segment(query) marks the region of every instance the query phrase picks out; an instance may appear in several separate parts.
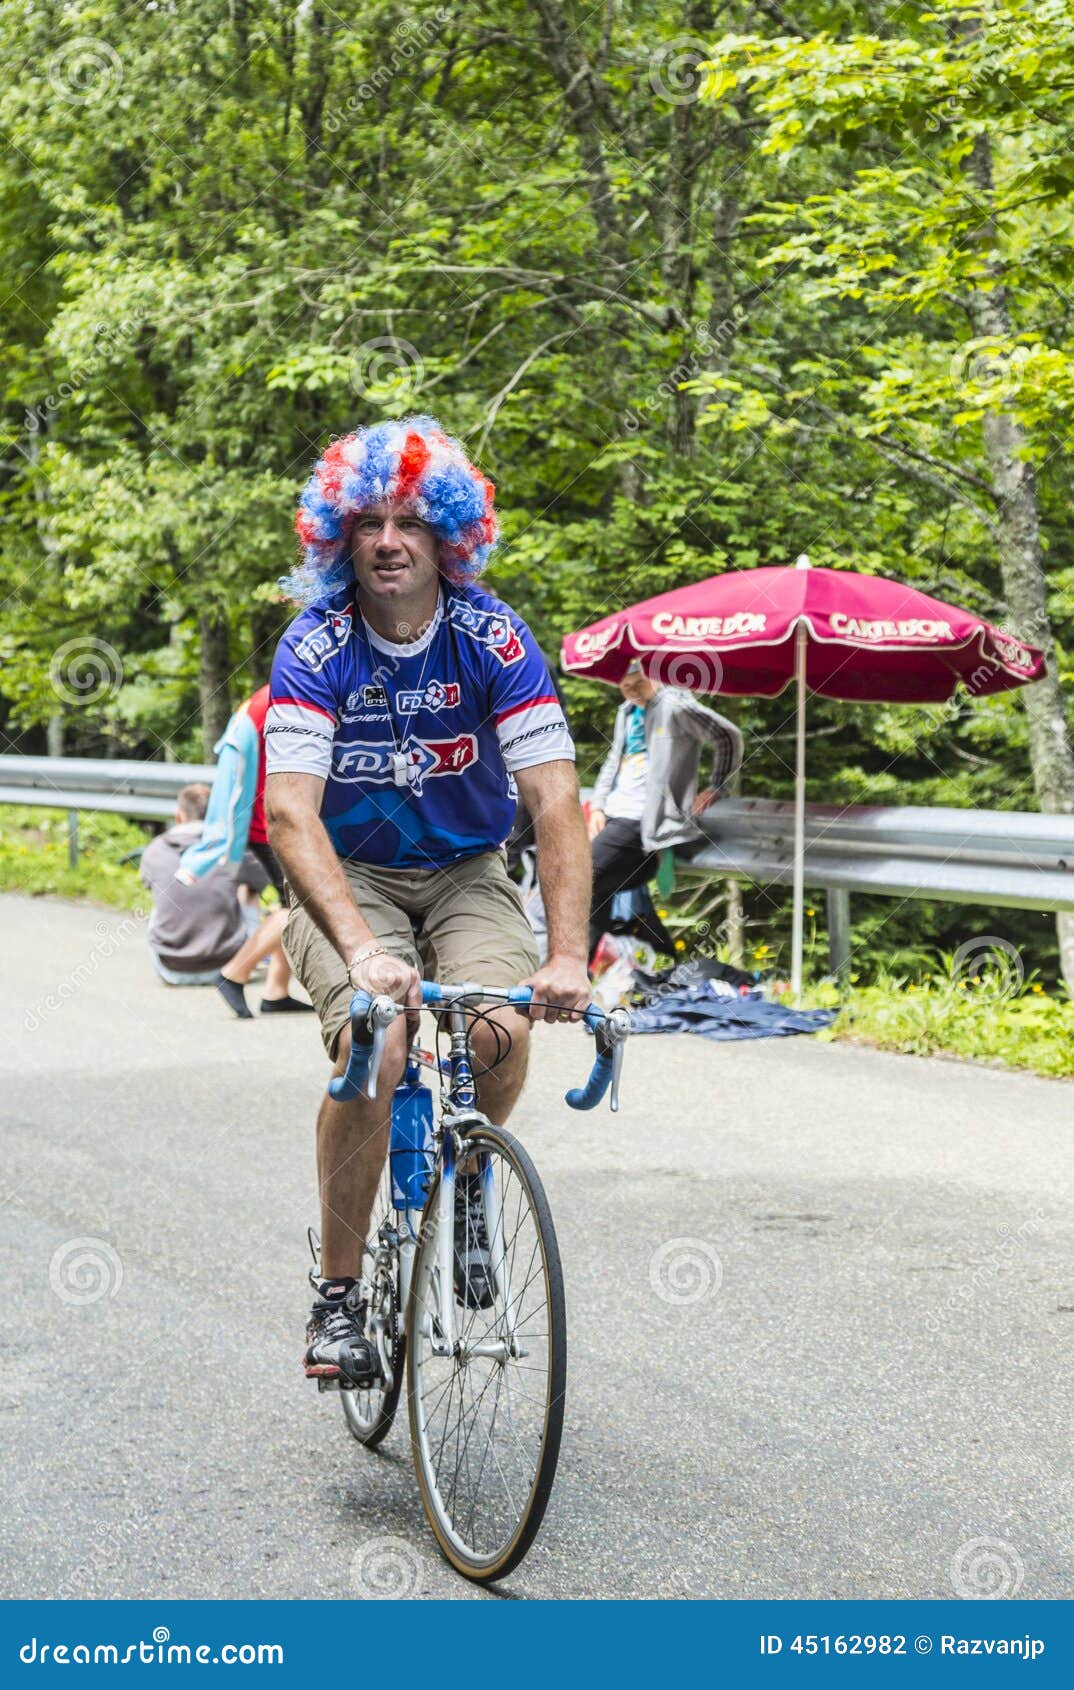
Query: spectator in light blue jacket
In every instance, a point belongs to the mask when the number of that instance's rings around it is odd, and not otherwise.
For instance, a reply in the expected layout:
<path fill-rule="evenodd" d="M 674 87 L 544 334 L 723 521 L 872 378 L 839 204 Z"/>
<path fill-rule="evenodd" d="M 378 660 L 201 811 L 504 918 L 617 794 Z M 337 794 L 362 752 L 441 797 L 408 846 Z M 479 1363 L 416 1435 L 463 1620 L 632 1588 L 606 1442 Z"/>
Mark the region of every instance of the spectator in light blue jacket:
<path fill-rule="evenodd" d="M 236 875 L 248 848 L 260 862 L 279 895 L 280 904 L 222 970 L 216 985 L 238 1018 L 251 1018 L 243 989 L 257 963 L 268 955 L 269 965 L 260 1013 L 310 1012 L 313 1006 L 290 996 L 290 969 L 281 945 L 288 912 L 288 895 L 281 867 L 268 841 L 263 802 L 265 775 L 264 730 L 270 688 L 259 689 L 236 710 L 214 750 L 218 758 L 203 833 L 182 855 L 176 877 L 191 886 L 222 863 Z"/>

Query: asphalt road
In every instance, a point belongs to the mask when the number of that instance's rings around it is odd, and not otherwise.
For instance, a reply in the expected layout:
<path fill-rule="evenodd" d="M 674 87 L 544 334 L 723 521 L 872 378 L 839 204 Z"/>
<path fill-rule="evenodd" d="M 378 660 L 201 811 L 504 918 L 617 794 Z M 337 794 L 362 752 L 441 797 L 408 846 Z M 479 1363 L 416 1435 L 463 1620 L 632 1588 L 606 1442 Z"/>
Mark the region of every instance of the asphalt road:
<path fill-rule="evenodd" d="M 566 1433 L 554 1497 L 536 1546 L 498 1596 L 847 1597 L 1070 1596 L 1074 1587 L 1072 1158 L 1074 1088 L 1057 1082 L 796 1039 L 713 1046 L 683 1037 L 638 1039 L 628 1050 L 623 1112 L 572 1117 L 561 1096 L 586 1068 L 589 1045 L 577 1028 L 539 1029 L 531 1080 L 514 1121 L 546 1180 L 564 1256 L 570 1325 Z M 439 1559 L 420 1508 L 403 1416 L 379 1456 L 363 1452 L 345 1433 L 337 1397 L 317 1394 L 298 1368 L 307 1303 L 305 1226 L 314 1216 L 312 1116 L 326 1072 L 312 1018 L 236 1024 L 211 990 L 168 991 L 151 976 L 141 924 L 118 914 L 11 896 L 0 897 L 4 1294 L 0 1308 L 0 1424 L 7 1496 L 0 1526 L 0 1596 L 215 1597 L 455 1596 L 487 1601 Z"/>

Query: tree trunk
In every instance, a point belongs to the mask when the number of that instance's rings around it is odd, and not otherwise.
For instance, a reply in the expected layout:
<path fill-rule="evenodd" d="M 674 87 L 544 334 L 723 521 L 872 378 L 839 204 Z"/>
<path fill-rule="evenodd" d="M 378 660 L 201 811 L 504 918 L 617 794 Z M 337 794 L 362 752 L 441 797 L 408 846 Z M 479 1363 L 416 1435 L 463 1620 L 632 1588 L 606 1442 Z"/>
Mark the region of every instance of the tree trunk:
<path fill-rule="evenodd" d="M 1048 674 L 1022 693 L 1028 719 L 1030 760 L 1040 810 L 1050 813 L 1074 813 L 1074 754 L 1057 667 L 1056 647 L 1048 610 L 1035 474 L 1027 455 L 1027 434 L 1007 402 L 987 414 L 983 422 L 984 446 L 997 512 L 1001 577 L 1012 630 L 1044 651 Z M 1007 344 L 1013 331 L 994 221 L 989 215 L 975 239 L 987 252 L 987 282 L 973 290 L 967 302 L 976 337 Z M 967 162 L 967 173 L 987 206 L 992 204 L 992 162 L 989 138 L 979 135 Z M 1061 969 L 1069 992 L 1074 996 L 1074 915 L 1057 916 Z"/>
<path fill-rule="evenodd" d="M 544 48 L 548 65 L 561 90 L 567 122 L 575 139 L 585 178 L 602 284 L 613 296 L 622 285 L 627 263 L 628 243 L 620 222 L 607 164 L 603 131 L 611 116 L 610 100 L 598 71 L 587 56 L 578 30 L 571 28 L 560 0 L 533 0 L 537 34 Z M 620 337 L 626 335 L 622 308 L 611 306 L 607 330 L 609 353 L 606 375 L 608 397 L 621 416 L 628 413 L 625 373 L 616 354 Z M 643 500 L 643 471 L 637 462 L 622 462 L 619 467 L 620 492 L 633 503 Z"/>
<path fill-rule="evenodd" d="M 199 666 L 199 688 L 203 741 L 203 757 L 206 762 L 213 761 L 213 748 L 223 732 L 231 715 L 230 694 L 229 627 L 226 613 L 216 606 L 199 614 L 200 657 Z"/>
<path fill-rule="evenodd" d="M 625 263 L 626 251 L 606 162 L 602 132 L 602 116 L 607 116 L 607 96 L 584 51 L 577 29 L 572 29 L 558 0 L 534 0 L 538 35 L 542 41 L 552 73 L 560 85 L 585 174 L 591 212 L 605 264 Z M 614 274 L 604 280 L 614 289 L 620 277 Z"/>
<path fill-rule="evenodd" d="M 328 161 L 322 157 L 322 150 L 325 104 L 331 75 L 332 61 L 331 53 L 334 24 L 325 14 L 329 9 L 313 0 L 306 15 L 307 54 L 305 88 L 300 102 L 307 168 L 315 181 L 323 180 Z"/>

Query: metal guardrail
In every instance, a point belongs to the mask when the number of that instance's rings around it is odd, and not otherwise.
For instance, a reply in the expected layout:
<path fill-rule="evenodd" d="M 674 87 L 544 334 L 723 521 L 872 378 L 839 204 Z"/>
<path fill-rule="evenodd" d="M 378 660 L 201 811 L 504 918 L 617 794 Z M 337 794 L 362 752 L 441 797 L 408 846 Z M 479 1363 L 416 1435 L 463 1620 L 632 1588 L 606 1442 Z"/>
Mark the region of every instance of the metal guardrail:
<path fill-rule="evenodd" d="M 68 852 L 72 867 L 78 863 L 78 811 L 104 811 L 141 819 L 172 820 L 178 793 L 188 784 L 213 782 L 214 765 L 0 755 L 0 803 L 64 809 L 68 817 Z"/>
<path fill-rule="evenodd" d="M 1074 815 L 919 807 L 898 808 L 807 804 L 805 828 L 805 883 L 827 892 L 830 959 L 834 970 L 844 972 L 850 961 L 850 892 L 1058 912 L 1074 910 Z M 794 805 L 787 801 L 727 799 L 711 807 L 700 820 L 709 843 L 689 859 L 688 868 L 764 884 L 791 885 L 793 872 Z"/>
<path fill-rule="evenodd" d="M 1052 911 L 1074 911 L 1074 816 L 924 807 L 899 808 L 808 804 L 805 828 L 805 882 L 827 893 L 832 968 L 842 971 L 849 963 L 851 892 Z M 80 810 L 101 810 L 149 819 L 171 819 L 178 792 L 188 783 L 213 781 L 213 765 L 0 756 L 0 803 L 24 803 L 67 810 L 73 862 L 77 860 L 77 815 Z M 790 802 L 741 798 L 720 801 L 700 819 L 708 843 L 681 865 L 684 873 L 699 871 L 762 884 L 792 883 L 794 807 Z"/>

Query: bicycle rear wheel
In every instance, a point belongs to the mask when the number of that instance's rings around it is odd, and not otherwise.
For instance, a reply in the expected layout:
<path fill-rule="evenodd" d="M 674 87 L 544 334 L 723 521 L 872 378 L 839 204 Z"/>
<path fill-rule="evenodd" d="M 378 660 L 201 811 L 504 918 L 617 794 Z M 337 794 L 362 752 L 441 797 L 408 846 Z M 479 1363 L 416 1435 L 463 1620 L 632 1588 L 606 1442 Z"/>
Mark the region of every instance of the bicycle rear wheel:
<path fill-rule="evenodd" d="M 437 1354 L 441 1339 L 437 1253 L 440 1182 L 439 1170 L 428 1196 L 414 1268 L 408 1315 L 408 1402 L 412 1445 L 423 1506 L 441 1549 L 456 1570 L 481 1583 L 501 1578 L 519 1563 L 531 1545 L 543 1517 L 554 1480 L 562 1433 L 566 1372 L 566 1338 L 562 1270 L 549 1205 L 531 1158 L 509 1133 L 489 1123 L 467 1136 L 463 1155 L 491 1178 L 492 1210 L 502 1221 L 489 1227 L 495 1294 L 487 1308 L 465 1306 L 458 1270 L 452 1290 L 458 1345 L 454 1355 Z"/>
<path fill-rule="evenodd" d="M 398 1301 L 398 1255 L 381 1239 L 382 1228 L 395 1228 L 390 1172 L 390 1158 L 386 1158 L 385 1166 L 371 1212 L 370 1230 L 363 1260 L 363 1275 L 369 1284 L 366 1333 L 377 1341 L 383 1365 L 386 1360 L 391 1374 L 390 1383 L 382 1383 L 368 1389 L 341 1388 L 340 1393 L 345 1421 L 352 1435 L 367 1448 L 377 1447 L 393 1425 L 401 1391 L 405 1361 L 405 1339 L 400 1329 Z"/>

